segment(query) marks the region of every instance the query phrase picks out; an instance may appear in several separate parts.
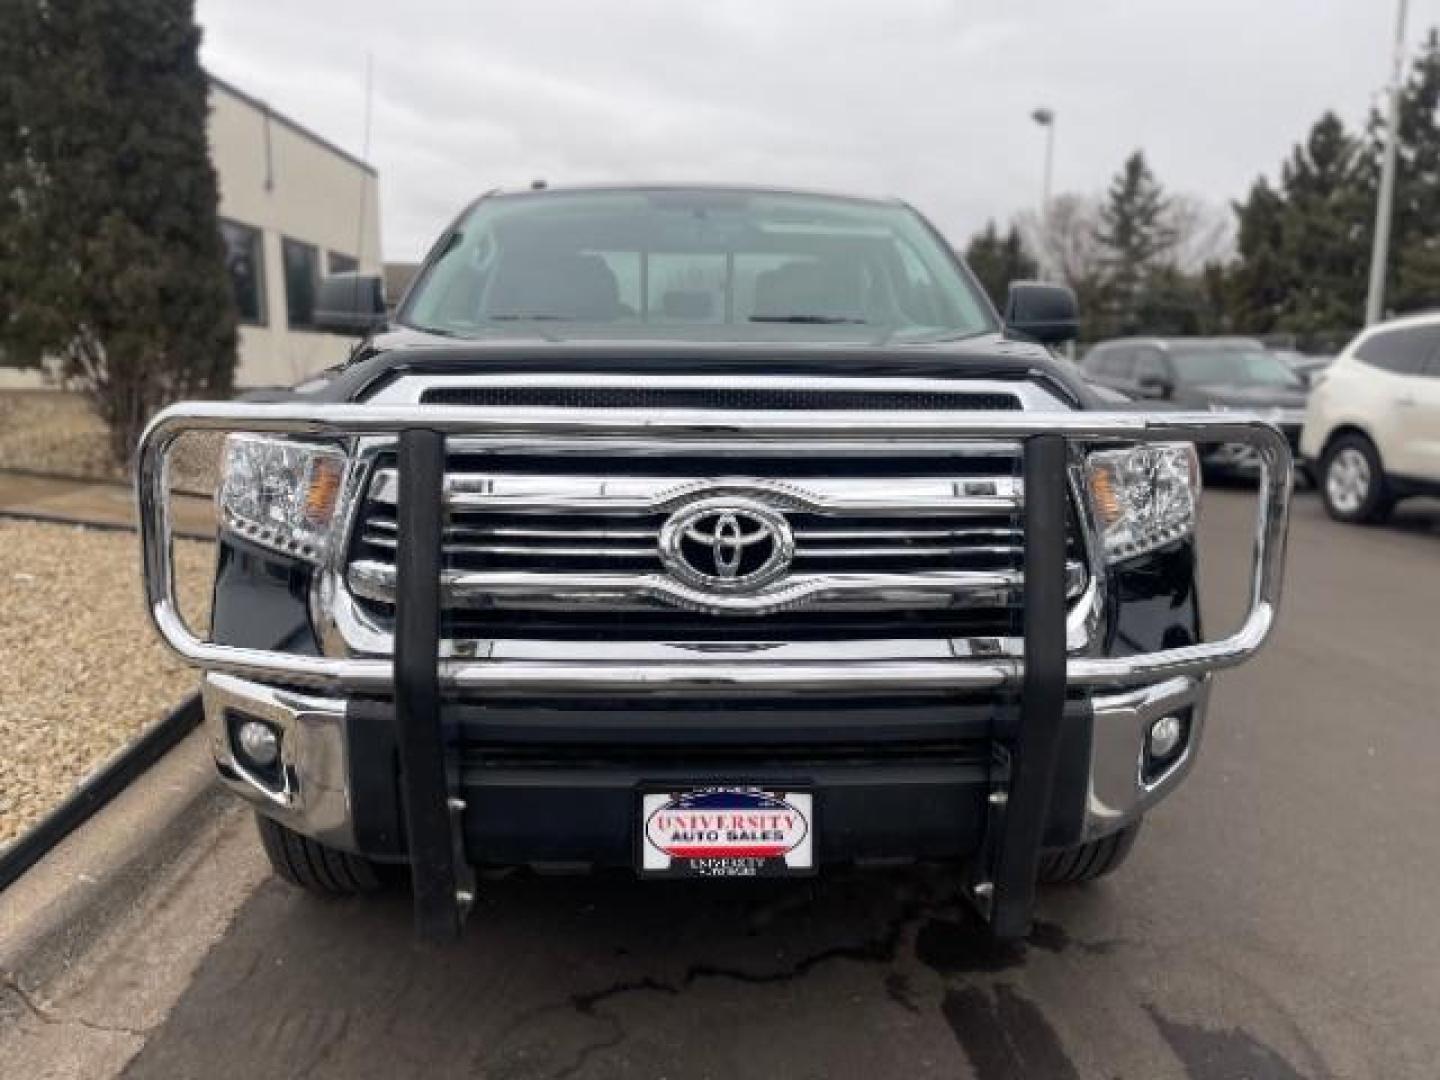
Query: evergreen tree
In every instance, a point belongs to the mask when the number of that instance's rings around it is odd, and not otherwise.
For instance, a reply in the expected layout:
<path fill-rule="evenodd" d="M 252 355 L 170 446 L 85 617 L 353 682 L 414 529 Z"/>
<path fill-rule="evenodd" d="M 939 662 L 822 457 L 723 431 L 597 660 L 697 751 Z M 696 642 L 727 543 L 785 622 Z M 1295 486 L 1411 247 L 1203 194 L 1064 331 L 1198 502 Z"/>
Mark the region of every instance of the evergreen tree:
<path fill-rule="evenodd" d="M 1392 259 L 1386 296 L 1388 308 L 1399 313 L 1440 308 L 1440 30 L 1432 29 L 1401 93 L 1398 129 L 1399 137 L 1394 214 L 1391 242 Z M 1383 131 L 1383 123 L 1375 119 L 1371 124 L 1372 133 Z M 1379 144 L 1373 148 L 1378 159 Z"/>
<path fill-rule="evenodd" d="M 1139 308 L 1142 294 L 1147 282 L 1156 271 L 1168 266 L 1177 238 L 1168 216 L 1168 200 L 1141 152 L 1137 150 L 1126 161 L 1110 185 L 1099 214 L 1097 238 L 1105 254 L 1105 280 L 1106 314 L 1111 333 L 1135 333 L 1144 328 Z"/>
<path fill-rule="evenodd" d="M 1131 322 L 1123 332 L 1171 336 L 1204 334 L 1211 330 L 1202 278 L 1185 275 L 1174 265 L 1164 264 L 1151 270 L 1141 284 L 1135 298 Z"/>
<path fill-rule="evenodd" d="M 208 84 L 198 60 L 199 35 L 191 0 L 7 0 L 0 52 L 0 246 L 0 347 L 28 356 L 42 351 L 63 357 L 69 374 L 82 378 L 111 433 L 117 457 L 127 461 L 147 417 L 167 402 L 185 396 L 223 396 L 231 390 L 235 363 L 235 316 L 218 233 L 216 179 L 208 158 L 206 127 Z"/>
<path fill-rule="evenodd" d="M 1359 324 L 1363 314 L 1373 215 L 1374 187 L 1359 145 L 1336 115 L 1327 112 L 1312 128 L 1305 142 L 1295 148 L 1282 170 L 1281 278 L 1290 285 L 1281 299 L 1275 329 L 1292 333 L 1302 340 L 1342 332 Z"/>
<path fill-rule="evenodd" d="M 6 0 L 5 8 L 0 8 L 0 24 L 6 28 L 0 35 L 0 365 L 25 367 L 39 365 L 43 347 L 28 320 L 19 294 L 34 271 L 16 256 L 26 245 L 22 243 L 31 226 L 27 207 L 34 198 L 23 181 L 29 171 L 21 112 L 23 94 L 20 39 L 33 11 L 13 0 Z"/>
<path fill-rule="evenodd" d="M 1227 264 L 1218 260 L 1208 262 L 1201 268 L 1196 285 L 1201 299 L 1202 323 L 1202 333 L 1210 335 L 1235 333 L 1235 327 L 1229 307 Z"/>
<path fill-rule="evenodd" d="M 1037 272 L 1036 262 L 1026 251 L 1017 227 L 1012 223 L 1004 237 L 1000 236 L 992 218 L 982 232 L 972 237 L 964 254 L 967 262 L 996 306 L 1003 310 L 1006 300 L 1009 284 L 1013 281 L 1033 278 Z"/>
<path fill-rule="evenodd" d="M 1433 232 L 1428 236 L 1415 236 L 1400 250 L 1393 292 L 1389 294 L 1388 308 L 1398 314 L 1413 313 L 1440 309 L 1440 234 Z"/>
<path fill-rule="evenodd" d="M 1286 263 L 1284 248 L 1284 220 L 1286 208 L 1283 198 L 1263 177 L 1255 180 L 1245 201 L 1232 204 L 1238 220 L 1238 260 L 1227 277 L 1225 285 L 1229 315 L 1236 329 L 1244 333 L 1265 334 L 1276 329 L 1286 300 L 1299 285 L 1293 268 Z"/>
<path fill-rule="evenodd" d="M 1229 270 L 1226 288 L 1229 327 L 1237 333 L 1288 333 L 1303 346 L 1327 346 L 1352 334 L 1362 321 L 1374 210 L 1375 172 L 1372 159 L 1334 113 L 1326 113 L 1313 125 L 1305 140 L 1293 148 L 1283 166 L 1277 187 L 1262 178 L 1256 181 L 1245 200 L 1234 205 L 1238 226 L 1238 260 Z"/>

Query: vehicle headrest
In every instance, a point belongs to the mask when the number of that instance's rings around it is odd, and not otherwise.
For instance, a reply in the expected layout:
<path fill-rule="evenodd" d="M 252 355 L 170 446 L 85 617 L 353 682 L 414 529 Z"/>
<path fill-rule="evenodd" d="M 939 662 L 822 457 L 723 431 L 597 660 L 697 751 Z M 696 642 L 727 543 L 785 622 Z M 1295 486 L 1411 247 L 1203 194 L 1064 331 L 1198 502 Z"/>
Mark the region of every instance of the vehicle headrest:
<path fill-rule="evenodd" d="M 662 299 L 662 313 L 669 318 L 696 320 L 708 319 L 713 315 L 715 306 L 713 294 L 702 290 L 671 290 L 664 293 Z"/>
<path fill-rule="evenodd" d="M 621 314 L 617 279 L 600 255 L 571 252 L 526 251 L 501 255 L 487 298 L 486 314 L 518 316 L 544 314 L 580 319 L 609 320 Z"/>
<path fill-rule="evenodd" d="M 809 260 L 789 262 L 756 277 L 754 314 L 763 317 L 783 317 L 795 315 L 844 318 L 864 318 L 858 266 Z"/>

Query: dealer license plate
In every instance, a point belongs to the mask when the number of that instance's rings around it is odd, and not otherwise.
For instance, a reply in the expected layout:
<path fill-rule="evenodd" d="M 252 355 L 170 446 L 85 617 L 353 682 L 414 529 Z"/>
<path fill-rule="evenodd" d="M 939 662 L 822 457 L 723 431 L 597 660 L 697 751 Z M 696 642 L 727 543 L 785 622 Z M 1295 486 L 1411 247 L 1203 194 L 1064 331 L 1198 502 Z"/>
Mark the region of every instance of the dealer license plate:
<path fill-rule="evenodd" d="M 678 790 L 650 790 L 641 792 L 639 815 L 639 870 L 643 875 L 678 877 L 746 877 L 803 875 L 815 872 L 813 793 L 744 787 L 707 787 Z"/>

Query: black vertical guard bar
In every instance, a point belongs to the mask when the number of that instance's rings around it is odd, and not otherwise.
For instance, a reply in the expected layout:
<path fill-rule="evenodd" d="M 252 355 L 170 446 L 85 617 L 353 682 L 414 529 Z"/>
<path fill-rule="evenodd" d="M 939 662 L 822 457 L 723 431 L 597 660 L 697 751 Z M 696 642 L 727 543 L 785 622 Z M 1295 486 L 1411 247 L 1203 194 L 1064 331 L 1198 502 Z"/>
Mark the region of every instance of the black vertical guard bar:
<path fill-rule="evenodd" d="M 398 455 L 399 486 L 394 667 L 395 708 L 401 786 L 412 875 L 417 935 L 430 942 L 456 940 L 461 929 L 461 915 L 440 716 L 439 675 L 441 541 L 445 437 L 434 431 L 409 428 L 400 433 Z"/>
<path fill-rule="evenodd" d="M 1019 731 L 1012 757 L 1012 782 L 1005 804 L 996 862 L 990 918 L 992 933 L 1003 940 L 1024 937 L 1030 932 L 1037 867 L 1049 810 L 1060 745 L 1066 690 L 1066 614 L 1065 585 L 1067 488 L 1066 483 L 1067 445 L 1060 435 L 1038 435 L 1026 439 L 1023 463 L 1024 499 L 1024 668 Z"/>

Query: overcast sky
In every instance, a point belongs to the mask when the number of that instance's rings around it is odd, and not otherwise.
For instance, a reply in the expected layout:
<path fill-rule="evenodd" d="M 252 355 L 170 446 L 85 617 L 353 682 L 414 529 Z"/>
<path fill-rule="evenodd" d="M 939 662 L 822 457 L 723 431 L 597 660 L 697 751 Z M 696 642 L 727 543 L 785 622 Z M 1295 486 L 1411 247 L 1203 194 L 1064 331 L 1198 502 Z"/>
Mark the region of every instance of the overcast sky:
<path fill-rule="evenodd" d="M 1044 135 L 1028 116 L 1041 103 L 1057 111 L 1055 190 L 1099 191 L 1130 150 L 1142 147 L 1165 185 L 1218 202 L 1240 195 L 1259 172 L 1275 173 L 1281 157 L 1325 108 L 1337 110 L 1348 123 L 1361 123 L 1387 78 L 1396 0 L 667 0 L 197 0 L 208 68 L 353 153 L 363 148 L 365 55 L 374 56 L 374 109 L 370 156 L 380 173 L 384 257 L 415 260 L 459 208 L 481 190 L 531 181 L 734 180 L 902 196 L 928 214 L 959 245 L 990 216 L 1002 220 L 1040 201 Z M 1440 0 L 1411 0 L 1410 41 L 1440 21 Z"/>

